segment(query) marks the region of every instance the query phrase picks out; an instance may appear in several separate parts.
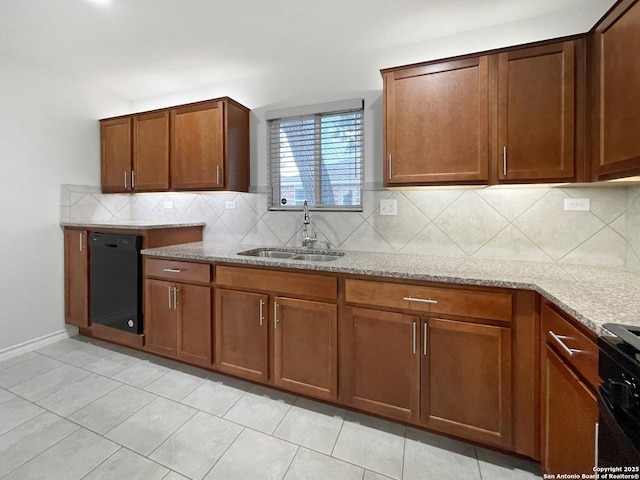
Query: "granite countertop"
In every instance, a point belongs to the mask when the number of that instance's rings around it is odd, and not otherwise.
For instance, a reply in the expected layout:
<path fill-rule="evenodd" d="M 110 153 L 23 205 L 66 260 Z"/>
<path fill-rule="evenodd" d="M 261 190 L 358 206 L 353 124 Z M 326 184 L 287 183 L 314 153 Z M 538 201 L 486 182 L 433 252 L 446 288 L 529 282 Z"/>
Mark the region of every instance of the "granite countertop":
<path fill-rule="evenodd" d="M 346 251 L 344 256 L 332 262 L 319 262 L 240 256 L 238 252 L 253 249 L 260 246 L 236 245 L 218 245 L 200 242 L 143 250 L 142 254 L 170 258 L 214 262 L 221 262 L 341 273 L 345 273 L 470 285 L 501 287 L 534 290 L 575 318 L 598 335 L 610 334 L 601 326 L 606 323 L 618 323 L 640 326 L 640 273 L 620 268 L 516 261 L 488 260 L 352 251 Z"/>
<path fill-rule="evenodd" d="M 129 220 L 127 221 L 119 221 L 113 222 L 101 221 L 65 221 L 60 223 L 61 227 L 97 228 L 124 229 L 146 230 L 155 229 L 174 228 L 200 226 L 204 226 L 206 222 L 183 223 L 185 222 L 172 222 L 160 223 L 157 221 L 147 221 Z"/>

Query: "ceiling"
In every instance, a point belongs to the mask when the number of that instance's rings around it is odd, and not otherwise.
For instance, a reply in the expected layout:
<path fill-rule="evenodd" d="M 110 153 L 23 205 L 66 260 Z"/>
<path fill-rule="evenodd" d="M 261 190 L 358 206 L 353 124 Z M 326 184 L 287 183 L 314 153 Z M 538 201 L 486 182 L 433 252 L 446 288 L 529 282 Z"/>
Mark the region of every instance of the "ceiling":
<path fill-rule="evenodd" d="M 331 57 L 348 58 L 371 54 L 377 50 L 402 47 L 434 39 L 526 20 L 547 17 L 560 22 L 588 9 L 589 27 L 613 4 L 614 0 L 327 0 L 313 2 L 305 0 L 0 0 L 0 52 L 22 62 L 107 90 L 131 101 L 267 73 L 271 71 L 328 61 Z"/>

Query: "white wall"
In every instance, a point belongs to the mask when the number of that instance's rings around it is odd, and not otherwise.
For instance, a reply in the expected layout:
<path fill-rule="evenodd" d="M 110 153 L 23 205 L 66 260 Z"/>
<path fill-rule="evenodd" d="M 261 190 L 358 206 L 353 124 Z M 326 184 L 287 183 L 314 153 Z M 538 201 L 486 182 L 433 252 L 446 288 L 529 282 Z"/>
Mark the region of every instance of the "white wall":
<path fill-rule="evenodd" d="M 67 79 L 22 65 L 10 58 L 1 56 L 2 71 L 0 78 L 0 160 L 2 167 L 2 187 L 0 191 L 0 218 L 2 222 L 0 280 L 0 350 L 64 329 L 63 236 L 59 226 L 60 183 L 99 184 L 99 132 L 97 118 L 130 108 L 129 104 L 109 94 L 85 88 Z"/>

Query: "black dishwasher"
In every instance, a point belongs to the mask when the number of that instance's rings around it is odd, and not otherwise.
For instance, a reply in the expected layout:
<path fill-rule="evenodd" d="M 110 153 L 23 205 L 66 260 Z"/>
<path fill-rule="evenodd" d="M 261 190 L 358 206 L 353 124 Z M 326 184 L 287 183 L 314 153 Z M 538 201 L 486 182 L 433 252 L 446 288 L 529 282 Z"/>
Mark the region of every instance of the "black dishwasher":
<path fill-rule="evenodd" d="M 94 324 L 99 324 L 138 334 L 142 334 L 142 262 L 140 253 L 142 242 L 142 237 L 134 235 L 124 235 L 101 233 L 92 233 L 90 239 L 90 321 Z"/>

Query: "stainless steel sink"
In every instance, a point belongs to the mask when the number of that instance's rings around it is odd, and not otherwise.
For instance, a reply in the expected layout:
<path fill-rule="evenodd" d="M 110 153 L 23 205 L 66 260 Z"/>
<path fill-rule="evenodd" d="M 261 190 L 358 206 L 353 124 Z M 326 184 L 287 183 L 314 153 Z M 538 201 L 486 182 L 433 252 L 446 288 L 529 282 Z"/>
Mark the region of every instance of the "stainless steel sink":
<path fill-rule="evenodd" d="M 282 259 L 286 259 L 304 261 L 314 261 L 319 262 L 334 261 L 345 255 L 343 252 L 331 251 L 317 251 L 313 252 L 306 250 L 272 248 L 271 248 L 260 248 L 239 252 L 238 255 Z"/>

